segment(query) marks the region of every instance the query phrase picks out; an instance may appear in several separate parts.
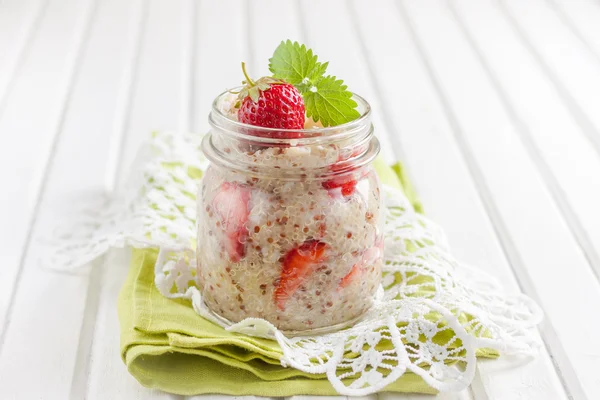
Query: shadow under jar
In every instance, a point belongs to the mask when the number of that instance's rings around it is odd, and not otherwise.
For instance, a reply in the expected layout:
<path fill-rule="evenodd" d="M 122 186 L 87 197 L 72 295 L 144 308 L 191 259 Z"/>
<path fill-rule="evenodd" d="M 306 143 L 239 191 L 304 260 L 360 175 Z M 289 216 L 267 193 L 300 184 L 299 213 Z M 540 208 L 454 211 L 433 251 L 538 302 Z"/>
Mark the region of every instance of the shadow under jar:
<path fill-rule="evenodd" d="M 383 215 L 379 180 L 371 164 L 379 151 L 379 144 L 373 133 L 368 102 L 357 95 L 353 96 L 361 116 L 352 122 L 333 127 L 298 130 L 282 130 L 252 126 L 235 121 L 223 112 L 221 105 L 228 94 L 224 93 L 215 100 L 209 119 L 212 129 L 203 141 L 202 148 L 210 163 L 202 181 L 198 197 L 198 218 L 197 275 L 205 303 L 215 315 L 229 322 L 238 322 L 249 317 L 263 318 L 286 333 L 307 334 L 339 329 L 353 323 L 371 307 L 381 280 L 383 249 Z"/>

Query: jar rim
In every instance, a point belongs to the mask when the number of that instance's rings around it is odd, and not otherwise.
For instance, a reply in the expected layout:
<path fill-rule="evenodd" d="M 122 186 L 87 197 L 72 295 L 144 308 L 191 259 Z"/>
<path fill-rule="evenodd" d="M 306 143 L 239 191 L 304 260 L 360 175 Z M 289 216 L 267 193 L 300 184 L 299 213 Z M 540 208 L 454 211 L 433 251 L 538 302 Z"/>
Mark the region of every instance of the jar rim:
<path fill-rule="evenodd" d="M 357 102 L 363 109 L 359 117 L 346 123 L 334 126 L 297 129 L 290 129 L 274 128 L 251 125 L 232 119 L 221 111 L 219 107 L 219 102 L 227 95 L 235 90 L 242 89 L 238 87 L 223 92 L 216 97 L 212 104 L 212 111 L 209 117 L 209 122 L 211 126 L 216 127 L 230 131 L 235 131 L 237 135 L 252 137 L 252 140 L 267 143 L 281 144 L 292 141 L 306 143 L 323 140 L 332 141 L 342 140 L 355 133 L 369 123 L 371 115 L 371 106 L 363 97 L 353 92 L 351 98 Z M 283 132 L 299 135 L 291 135 L 301 138 L 295 139 L 274 138 L 268 133 L 280 133 Z M 264 135 L 248 135 L 241 133 L 248 130 L 266 134 Z"/>
<path fill-rule="evenodd" d="M 232 148 L 241 143 L 246 145 L 251 144 L 255 149 L 307 147 L 321 147 L 332 146 L 348 153 L 344 160 L 329 161 L 323 165 L 311 167 L 313 179 L 325 179 L 333 175 L 340 176 L 348 174 L 360 167 L 370 163 L 379 154 L 380 146 L 378 140 L 373 134 L 374 130 L 371 121 L 371 107 L 365 99 L 352 92 L 352 98 L 358 103 L 359 117 L 347 123 L 335 126 L 304 129 L 284 129 L 263 127 L 243 123 L 231 118 L 220 104 L 232 92 L 226 91 L 217 96 L 213 102 L 209 120 L 212 129 L 202 140 L 202 150 L 209 160 L 221 166 L 256 176 L 272 176 L 272 167 L 255 165 L 247 160 L 237 159 L 229 154 Z M 277 166 L 278 179 L 289 180 L 303 180 L 304 173 L 303 168 L 293 166 Z M 231 144 L 224 147 L 225 141 Z M 330 169 L 333 164 L 336 169 Z"/>
<path fill-rule="evenodd" d="M 238 163 L 223 154 L 213 143 L 213 134 L 210 132 L 203 137 L 201 144 L 202 150 L 207 159 L 216 166 L 230 169 L 245 174 L 265 178 L 271 178 L 274 170 L 277 171 L 277 179 L 287 181 L 301 181 L 305 180 L 305 171 L 296 167 L 275 169 L 271 166 L 264 166 L 264 167 L 242 163 Z M 364 167 L 373 162 L 379 153 L 380 149 L 380 144 L 376 136 L 368 136 L 368 148 L 358 156 L 344 161 L 336 162 L 337 168 L 333 171 L 330 164 L 312 168 L 312 180 L 327 180 L 334 176 L 345 176 L 352 173 L 356 170 Z"/>

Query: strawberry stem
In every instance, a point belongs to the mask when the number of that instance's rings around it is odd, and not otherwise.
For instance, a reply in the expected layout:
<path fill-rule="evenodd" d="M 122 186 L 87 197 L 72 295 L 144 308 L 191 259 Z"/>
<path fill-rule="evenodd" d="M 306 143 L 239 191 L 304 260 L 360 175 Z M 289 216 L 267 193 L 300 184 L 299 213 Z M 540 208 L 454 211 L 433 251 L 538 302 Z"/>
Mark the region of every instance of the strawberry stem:
<path fill-rule="evenodd" d="M 247 73 L 246 68 L 245 62 L 242 62 L 241 64 L 243 72 L 244 75 L 249 86 L 251 87 L 255 86 L 255 82 L 251 79 Z"/>

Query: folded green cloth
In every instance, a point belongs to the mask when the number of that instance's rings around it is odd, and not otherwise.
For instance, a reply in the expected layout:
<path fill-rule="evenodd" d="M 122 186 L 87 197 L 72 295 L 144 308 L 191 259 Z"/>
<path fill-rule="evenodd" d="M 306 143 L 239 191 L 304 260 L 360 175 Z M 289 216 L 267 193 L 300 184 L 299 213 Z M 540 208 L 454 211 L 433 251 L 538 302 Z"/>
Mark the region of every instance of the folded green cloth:
<path fill-rule="evenodd" d="M 188 300 L 174 300 L 163 297 L 154 286 L 154 266 L 158 251 L 151 249 L 134 249 L 129 274 L 120 294 L 118 308 L 121 327 L 121 355 L 130 373 L 144 386 L 184 395 L 215 393 L 234 395 L 251 395 L 277 397 L 296 395 L 333 395 L 337 394 L 325 376 L 309 374 L 279 365 L 283 352 L 275 341 L 231 333 L 197 315 Z M 375 167 L 382 182 L 403 190 L 412 202 L 416 210 L 421 211 L 421 205 L 417 200 L 400 164 L 389 167 L 379 158 L 375 163 Z M 437 393 L 415 374 L 405 373 L 400 379 L 386 387 L 385 391 L 402 392 Z"/>

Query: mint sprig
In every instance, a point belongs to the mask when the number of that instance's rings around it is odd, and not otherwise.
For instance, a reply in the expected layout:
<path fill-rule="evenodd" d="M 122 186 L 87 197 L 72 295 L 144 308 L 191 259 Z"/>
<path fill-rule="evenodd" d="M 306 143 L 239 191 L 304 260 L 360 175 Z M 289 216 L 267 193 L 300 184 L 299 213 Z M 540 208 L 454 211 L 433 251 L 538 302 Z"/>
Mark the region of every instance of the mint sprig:
<path fill-rule="evenodd" d="M 275 78 L 285 81 L 295 86 L 303 96 L 307 115 L 315 121 L 320 121 L 325 126 L 334 126 L 349 122 L 359 117 L 360 113 L 356 110 L 357 104 L 352 98 L 352 93 L 348 91 L 342 80 L 330 75 L 325 76 L 328 63 L 321 63 L 313 52 L 304 45 L 289 40 L 282 41 L 269 61 L 269 68 Z"/>

